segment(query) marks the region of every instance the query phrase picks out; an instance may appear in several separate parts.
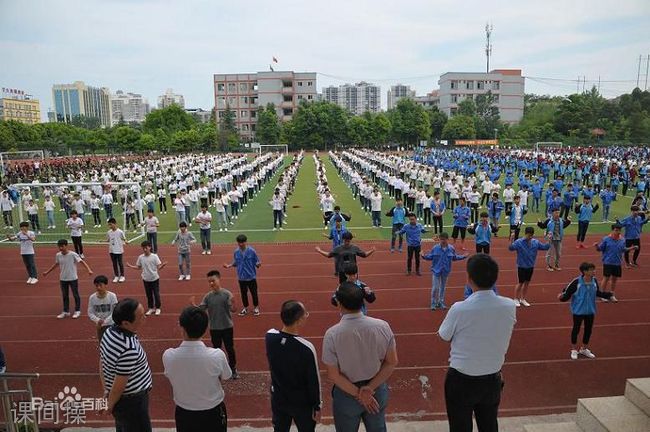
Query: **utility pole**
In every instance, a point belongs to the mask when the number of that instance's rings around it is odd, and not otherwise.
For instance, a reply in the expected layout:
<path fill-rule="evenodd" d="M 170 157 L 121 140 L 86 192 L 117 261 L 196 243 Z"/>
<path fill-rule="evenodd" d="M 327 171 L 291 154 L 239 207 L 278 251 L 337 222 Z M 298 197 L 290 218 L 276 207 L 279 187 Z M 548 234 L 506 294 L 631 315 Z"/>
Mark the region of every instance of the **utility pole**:
<path fill-rule="evenodd" d="M 649 53 L 646 57 L 646 66 L 645 83 L 644 90 L 647 90 L 648 82 L 648 75 L 650 67 L 650 55 Z"/>
<path fill-rule="evenodd" d="M 490 58 L 492 53 L 491 36 L 491 35 L 493 28 L 492 24 L 486 23 L 485 29 L 486 37 L 486 43 L 485 50 L 487 62 L 486 65 L 486 73 L 489 73 L 490 69 Z"/>
<path fill-rule="evenodd" d="M 581 78 L 582 77 L 578 76 L 577 83 L 576 93 L 579 93 L 580 91 L 580 84 Z"/>
<path fill-rule="evenodd" d="M 641 67 L 642 56 L 640 55 L 639 54 L 638 67 L 637 78 L 636 87 L 639 88 L 640 73 Z"/>

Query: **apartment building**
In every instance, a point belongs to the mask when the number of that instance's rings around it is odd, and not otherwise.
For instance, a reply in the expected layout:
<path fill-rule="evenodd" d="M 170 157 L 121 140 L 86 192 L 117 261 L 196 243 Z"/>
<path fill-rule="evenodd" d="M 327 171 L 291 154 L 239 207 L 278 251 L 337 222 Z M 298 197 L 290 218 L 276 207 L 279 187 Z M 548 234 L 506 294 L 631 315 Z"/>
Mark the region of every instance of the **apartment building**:
<path fill-rule="evenodd" d="M 322 90 L 322 100 L 328 101 L 337 104 L 354 115 L 360 115 L 366 112 L 371 112 L 375 113 L 381 111 L 381 87 L 363 81 L 358 83 L 352 84 L 347 83 L 338 87 L 334 86 L 324 87 Z"/>
<path fill-rule="evenodd" d="M 161 109 L 171 106 L 173 104 L 180 106 L 181 108 L 185 108 L 185 103 L 183 95 L 174 93 L 172 88 L 166 90 L 165 94 L 158 96 L 158 108 Z"/>
<path fill-rule="evenodd" d="M 150 110 L 149 104 L 146 98 L 143 98 L 141 94 L 128 93 L 118 90 L 115 94 L 111 95 L 111 116 L 113 125 L 119 124 L 120 122 L 131 123 L 142 123 L 145 119 Z"/>
<path fill-rule="evenodd" d="M 76 81 L 72 84 L 55 84 L 52 89 L 55 118 L 57 122 L 63 122 L 67 123 L 71 122 L 73 118 L 80 116 L 93 117 L 99 119 L 100 123 L 103 127 L 110 127 L 112 122 L 111 103 L 111 97 L 110 90 L 106 87 L 97 87 L 87 86 L 83 81 Z"/>
<path fill-rule="evenodd" d="M 392 88 L 387 92 L 387 109 L 390 110 L 396 107 L 399 100 L 403 98 L 407 98 L 414 99 L 416 95 L 416 92 L 410 88 L 410 86 L 399 84 L 395 85 L 390 87 Z"/>

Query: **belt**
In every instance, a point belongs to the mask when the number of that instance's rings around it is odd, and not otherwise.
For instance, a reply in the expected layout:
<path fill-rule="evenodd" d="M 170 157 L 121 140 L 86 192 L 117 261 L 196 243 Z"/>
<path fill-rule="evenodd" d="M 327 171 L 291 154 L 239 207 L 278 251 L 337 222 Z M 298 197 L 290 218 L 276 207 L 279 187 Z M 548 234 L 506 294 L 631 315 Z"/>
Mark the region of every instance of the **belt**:
<path fill-rule="evenodd" d="M 495 373 L 484 375 L 475 376 L 464 374 L 461 372 L 455 369 L 450 367 L 448 370 L 448 374 L 458 375 L 459 376 L 465 379 L 472 380 L 486 380 L 498 378 L 501 378 L 501 371 L 499 371 Z"/>
<path fill-rule="evenodd" d="M 367 385 L 371 380 L 361 380 L 363 381 L 354 382 L 353 384 L 359 388 Z"/>
<path fill-rule="evenodd" d="M 147 394 L 151 389 L 152 388 L 149 388 L 144 390 L 134 393 L 130 394 L 123 395 L 119 398 L 121 399 L 128 398 L 134 398 L 143 396 Z"/>

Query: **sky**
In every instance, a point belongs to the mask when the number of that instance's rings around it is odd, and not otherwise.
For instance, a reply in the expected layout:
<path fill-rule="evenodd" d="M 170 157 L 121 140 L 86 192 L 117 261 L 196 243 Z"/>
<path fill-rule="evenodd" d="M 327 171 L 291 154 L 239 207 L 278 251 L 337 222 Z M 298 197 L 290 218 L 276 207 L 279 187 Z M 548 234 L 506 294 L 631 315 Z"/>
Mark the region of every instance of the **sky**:
<path fill-rule="evenodd" d="M 213 73 L 247 73 L 268 70 L 273 56 L 279 60 L 274 70 L 318 72 L 318 92 L 325 86 L 366 81 L 382 86 L 382 105 L 386 107 L 386 91 L 396 83 L 408 84 L 421 96 L 436 88 L 441 73 L 485 71 L 485 24 L 493 25 L 491 68 L 523 69 L 527 93 L 564 95 L 600 84 L 600 92 L 607 98 L 631 91 L 636 85 L 639 55 L 650 55 L 650 0 L 550 0 L 540 1 L 424 0 L 385 1 L 381 0 L 276 1 L 166 0 L 0 0 L 0 86 L 20 89 L 40 100 L 43 120 L 52 104 L 52 84 L 79 81 L 95 86 L 143 94 L 152 106 L 168 87 L 185 96 L 186 107 L 210 109 L 214 106 Z M 646 64 L 644 59 L 640 87 L 644 89 Z M 578 84 L 578 77 L 585 77 L 587 82 Z"/>

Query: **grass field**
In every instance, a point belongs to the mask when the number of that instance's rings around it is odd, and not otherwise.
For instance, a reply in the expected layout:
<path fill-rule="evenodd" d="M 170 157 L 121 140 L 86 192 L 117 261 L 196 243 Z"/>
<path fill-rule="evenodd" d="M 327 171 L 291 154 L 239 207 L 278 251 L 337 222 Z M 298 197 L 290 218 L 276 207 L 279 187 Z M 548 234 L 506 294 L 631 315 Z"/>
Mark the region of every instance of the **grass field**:
<path fill-rule="evenodd" d="M 287 224 L 282 231 L 273 231 L 272 211 L 269 202 L 278 178 L 283 169 L 279 170 L 271 181 L 264 185 L 261 191 L 248 205 L 226 232 L 211 231 L 213 243 L 232 243 L 237 234 L 246 232 L 251 242 L 325 241 L 323 234 L 327 233 L 322 224 L 322 217 L 316 192 L 316 167 L 311 154 L 307 153 L 305 157 L 296 182 L 296 187 L 287 204 Z M 343 212 L 352 215 L 352 219 L 348 224 L 348 229 L 354 232 L 355 238 L 366 240 L 389 239 L 391 220 L 384 215 L 395 203 L 383 190 L 384 199 L 382 206 L 382 229 L 373 228 L 369 214 L 364 213 L 359 201 L 354 199 L 351 190 L 342 180 L 327 156 L 323 154 L 322 158 L 331 190 Z M 159 232 L 159 242 L 163 243 L 170 242 L 177 230 L 174 210 L 169 206 L 167 214 L 157 214 L 161 224 Z M 39 241 L 54 242 L 62 237 L 67 238 L 67 233 L 60 229 L 64 217 L 62 213 L 56 215 L 59 226 L 56 231 L 46 230 L 47 222 L 42 214 L 40 218 L 43 234 L 39 237 Z M 627 216 L 632 197 L 619 195 L 617 200 L 612 203 L 610 218 Z M 86 242 L 102 239 L 106 230 L 105 224 L 100 228 L 93 228 L 88 214 L 86 218 L 88 232 L 85 236 Z M 602 215 L 600 208 L 595 214 L 588 233 L 608 233 L 610 224 L 600 222 Z M 525 222 L 534 224 L 538 218 L 544 219 L 544 215 L 530 211 L 525 217 Z M 445 227 L 452 224 L 451 211 L 447 210 L 444 219 Z M 577 230 L 577 222 L 567 227 L 567 235 L 575 234 Z M 113 208 L 116 218 L 122 216 L 119 204 Z M 198 238 L 199 227 L 195 224 L 189 229 L 194 232 Z M 291 156 L 286 156 L 285 167 L 291 162 Z M 127 238 L 133 238 L 136 234 L 129 232 Z M 14 220 L 18 221 L 18 214 L 15 210 Z M 577 215 L 572 214 L 573 220 L 577 221 Z M 596 197 L 595 202 L 600 203 L 600 199 Z M 503 214 L 502 223 L 506 220 Z"/>

